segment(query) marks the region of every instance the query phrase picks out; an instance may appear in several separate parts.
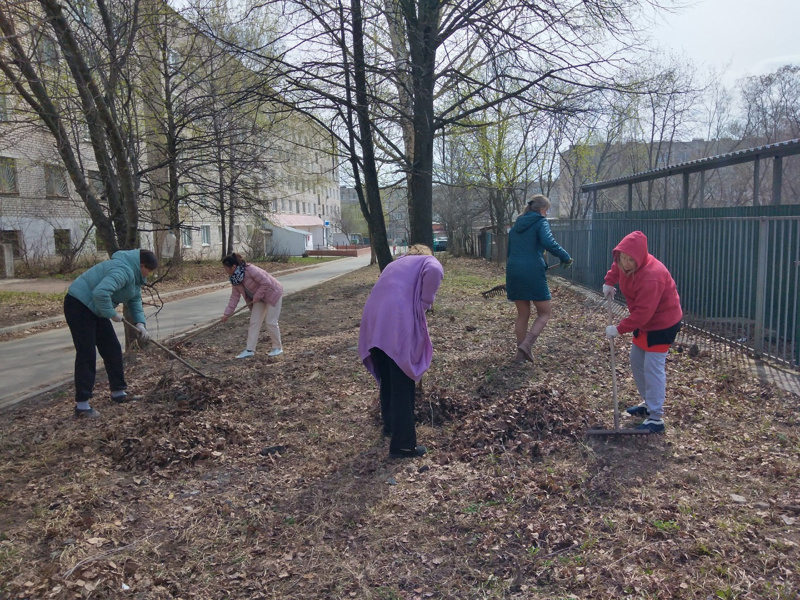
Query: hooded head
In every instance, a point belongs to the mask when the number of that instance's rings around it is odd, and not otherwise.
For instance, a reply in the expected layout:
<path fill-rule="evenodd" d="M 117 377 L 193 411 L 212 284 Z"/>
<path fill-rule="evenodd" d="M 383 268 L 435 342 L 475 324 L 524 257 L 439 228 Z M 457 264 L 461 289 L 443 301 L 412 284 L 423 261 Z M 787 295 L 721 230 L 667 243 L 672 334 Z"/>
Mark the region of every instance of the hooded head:
<path fill-rule="evenodd" d="M 624 237 L 616 247 L 612 251 L 613 260 L 618 263 L 619 267 L 625 274 L 629 276 L 634 272 L 642 268 L 649 260 L 649 254 L 647 244 L 647 239 L 644 233 L 640 231 L 634 231 Z M 620 261 L 620 255 L 623 254 L 633 259 L 636 265 L 632 265 L 632 269 L 625 267 L 629 265 L 627 260 Z"/>

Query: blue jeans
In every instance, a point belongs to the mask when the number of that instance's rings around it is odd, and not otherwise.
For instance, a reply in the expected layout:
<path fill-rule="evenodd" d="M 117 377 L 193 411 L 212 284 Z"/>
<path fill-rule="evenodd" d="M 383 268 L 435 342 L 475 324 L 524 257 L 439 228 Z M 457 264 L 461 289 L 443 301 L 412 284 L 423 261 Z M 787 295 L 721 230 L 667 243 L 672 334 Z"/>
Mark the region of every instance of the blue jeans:
<path fill-rule="evenodd" d="M 633 344 L 630 353 L 630 361 L 634 378 L 639 395 L 644 399 L 651 419 L 661 419 L 663 415 L 663 407 L 665 399 L 666 383 L 665 365 L 667 353 L 647 352 Z"/>

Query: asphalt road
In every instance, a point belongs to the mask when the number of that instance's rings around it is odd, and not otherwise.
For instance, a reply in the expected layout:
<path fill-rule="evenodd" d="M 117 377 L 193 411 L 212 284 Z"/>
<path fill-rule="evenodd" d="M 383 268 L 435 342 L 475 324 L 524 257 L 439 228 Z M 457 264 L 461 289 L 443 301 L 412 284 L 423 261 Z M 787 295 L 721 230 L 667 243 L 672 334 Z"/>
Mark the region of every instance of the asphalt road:
<path fill-rule="evenodd" d="M 64 327 L 0 344 L 0 410 L 71 382 L 74 362 L 74 350 L 69 329 Z M 230 288 L 226 287 L 220 290 L 166 303 L 155 317 L 148 314 L 147 328 L 156 340 L 164 340 L 207 324 L 220 318 L 230 296 Z M 342 259 L 324 263 L 320 266 L 277 277 L 283 286 L 285 296 L 346 274 L 369 264 L 370 255 Z M 116 330 L 122 340 L 123 326 L 117 323 Z M 98 373 L 103 372 L 102 361 L 98 358 Z M 233 318 L 239 318 L 248 312 L 244 311 Z"/>

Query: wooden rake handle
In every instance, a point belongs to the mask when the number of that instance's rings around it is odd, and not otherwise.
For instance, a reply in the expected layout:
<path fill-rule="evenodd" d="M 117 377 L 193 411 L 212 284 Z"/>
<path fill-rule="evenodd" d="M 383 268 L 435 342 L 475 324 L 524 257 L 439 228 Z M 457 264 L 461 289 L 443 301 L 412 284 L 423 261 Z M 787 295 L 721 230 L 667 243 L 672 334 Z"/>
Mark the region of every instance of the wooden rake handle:
<path fill-rule="evenodd" d="M 614 420 L 614 429 L 618 430 L 619 428 L 618 388 L 615 361 L 615 346 L 613 338 L 609 338 L 610 358 L 612 377 L 613 412 Z M 606 303 L 607 309 L 607 325 L 613 325 L 613 319 L 612 300 L 609 298 Z"/>
<path fill-rule="evenodd" d="M 203 373 L 182 358 L 160 343 L 154 339 L 150 338 L 150 342 L 166 352 L 175 359 L 179 361 L 196 373 L 204 378 L 208 378 L 208 376 Z M 123 318 L 123 323 L 132 329 L 138 332 L 138 329 L 130 322 Z"/>
<path fill-rule="evenodd" d="M 204 327 L 199 328 L 185 336 L 176 340 L 176 344 L 182 344 L 192 339 L 201 333 L 206 332 L 223 322 L 221 320 L 217 320 Z M 249 306 L 245 304 L 232 313 L 229 318 L 234 316 Z"/>

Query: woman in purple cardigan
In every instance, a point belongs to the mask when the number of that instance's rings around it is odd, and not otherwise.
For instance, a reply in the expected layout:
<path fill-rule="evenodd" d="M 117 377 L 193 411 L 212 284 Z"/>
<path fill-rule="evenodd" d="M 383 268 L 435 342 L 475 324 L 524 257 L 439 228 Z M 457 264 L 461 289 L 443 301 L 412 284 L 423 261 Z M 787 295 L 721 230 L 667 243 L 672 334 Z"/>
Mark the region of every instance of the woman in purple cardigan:
<path fill-rule="evenodd" d="M 433 256 L 430 248 L 420 243 L 411 247 L 407 253 L 386 266 L 372 290 L 364 307 L 359 336 L 359 354 L 365 366 L 379 383 L 384 435 L 391 436 L 389 458 L 417 457 L 426 453 L 426 447 L 417 445 L 414 417 L 415 384 L 429 367 L 433 351 L 428 332 L 425 311 L 432 306 L 443 276 L 443 267 Z"/>
<path fill-rule="evenodd" d="M 242 295 L 251 312 L 246 347 L 236 358 L 248 358 L 254 355 L 262 323 L 266 320 L 266 328 L 274 346 L 267 356 L 277 356 L 283 352 L 278 322 L 282 304 L 283 287 L 273 276 L 255 265 L 247 264 L 239 254 L 235 253 L 224 258 L 222 262 L 232 285 L 231 297 L 221 320 L 225 322 L 234 312 Z"/>

